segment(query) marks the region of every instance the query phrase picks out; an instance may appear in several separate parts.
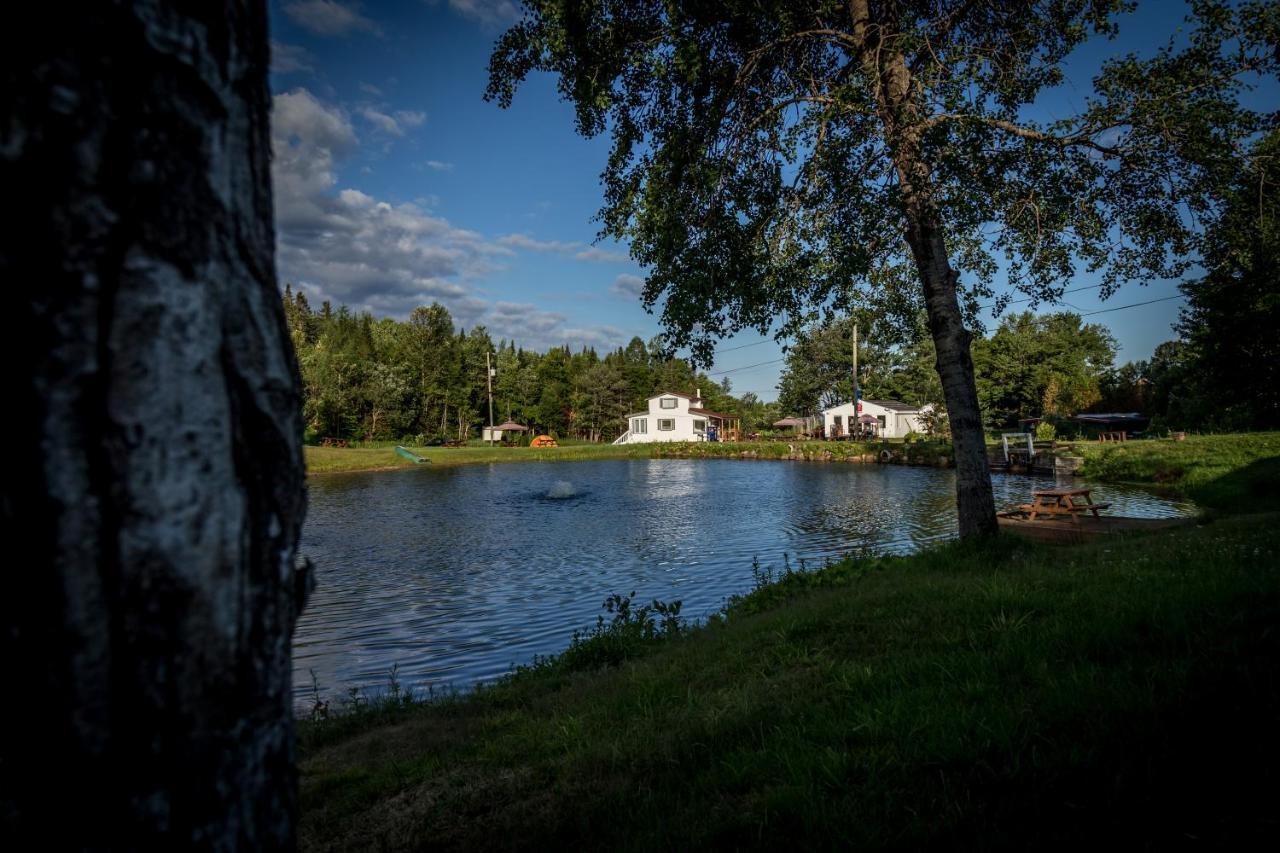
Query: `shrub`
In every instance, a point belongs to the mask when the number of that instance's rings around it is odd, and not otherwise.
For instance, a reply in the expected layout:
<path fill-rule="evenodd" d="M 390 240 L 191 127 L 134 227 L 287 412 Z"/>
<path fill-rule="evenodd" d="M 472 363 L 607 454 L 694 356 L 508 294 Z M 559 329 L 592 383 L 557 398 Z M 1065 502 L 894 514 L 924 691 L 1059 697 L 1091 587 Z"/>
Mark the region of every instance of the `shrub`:
<path fill-rule="evenodd" d="M 1036 428 L 1035 433 L 1035 439 L 1039 441 L 1053 441 L 1057 436 L 1057 430 L 1053 423 L 1043 419 Z"/>

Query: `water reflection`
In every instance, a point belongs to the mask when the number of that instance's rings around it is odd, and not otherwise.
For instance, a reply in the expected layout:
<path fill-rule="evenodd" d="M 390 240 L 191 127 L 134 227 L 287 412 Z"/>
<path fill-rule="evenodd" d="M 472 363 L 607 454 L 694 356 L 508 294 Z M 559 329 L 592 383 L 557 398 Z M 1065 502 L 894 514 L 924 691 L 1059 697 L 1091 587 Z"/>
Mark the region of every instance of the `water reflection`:
<path fill-rule="evenodd" d="M 636 592 L 640 598 L 683 599 L 686 613 L 697 618 L 718 609 L 726 596 L 750 588 L 752 558 L 777 567 L 785 554 L 814 563 L 864 548 L 905 553 L 954 534 L 954 475 L 951 471 L 878 465 L 745 462 L 722 460 L 614 460 L 576 463 L 469 466 L 313 478 L 302 551 L 317 563 L 318 587 L 295 634 L 295 692 L 302 698 L 309 694 L 313 669 L 323 691 L 332 695 L 354 685 L 381 685 L 393 663 L 403 684 L 467 686 L 499 676 L 513 664 L 563 648 L 573 628 L 593 622 L 607 594 Z M 1112 503 L 1113 513 L 1154 517 L 1184 514 L 1192 509 L 1134 489 L 1097 485 L 1093 499 Z M 1052 479 L 997 476 L 994 485 L 999 506 L 1023 502 L 1033 489 L 1052 485 Z"/>

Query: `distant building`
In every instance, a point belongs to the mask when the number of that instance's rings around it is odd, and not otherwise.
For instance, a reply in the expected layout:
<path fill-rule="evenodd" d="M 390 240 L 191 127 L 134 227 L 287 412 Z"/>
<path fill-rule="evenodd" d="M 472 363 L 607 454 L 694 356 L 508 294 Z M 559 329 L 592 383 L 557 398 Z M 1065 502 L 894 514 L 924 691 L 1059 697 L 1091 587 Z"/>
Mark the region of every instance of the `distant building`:
<path fill-rule="evenodd" d="M 909 432 L 922 433 L 926 431 L 924 416 L 931 410 L 931 406 L 918 407 L 894 400 L 861 400 L 861 412 L 857 411 L 854 402 L 845 403 L 823 411 L 823 424 L 828 438 L 843 437 L 859 433 L 860 423 L 876 436 L 884 438 L 901 438 Z M 859 422 L 859 418 L 872 419 Z"/>
<path fill-rule="evenodd" d="M 700 389 L 693 396 L 674 392 L 662 392 L 648 399 L 648 411 L 627 415 L 628 428 L 613 444 L 661 442 L 735 441 L 739 439 L 739 418 L 735 415 L 716 412 L 702 408 Z"/>

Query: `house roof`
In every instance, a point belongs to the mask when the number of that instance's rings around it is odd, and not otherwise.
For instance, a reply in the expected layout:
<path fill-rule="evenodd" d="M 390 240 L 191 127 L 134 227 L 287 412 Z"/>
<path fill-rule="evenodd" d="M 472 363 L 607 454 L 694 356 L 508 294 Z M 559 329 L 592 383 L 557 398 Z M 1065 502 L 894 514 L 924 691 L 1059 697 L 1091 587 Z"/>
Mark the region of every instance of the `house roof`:
<path fill-rule="evenodd" d="M 904 402 L 893 400 L 875 400 L 867 399 L 862 402 L 872 404 L 894 411 L 906 411 L 911 412 L 918 411 L 919 407 L 904 403 Z"/>
<path fill-rule="evenodd" d="M 697 401 L 702 398 L 678 392 L 666 391 L 660 391 L 660 392 L 648 398 L 650 400 L 665 396 L 671 396 L 680 397 L 692 401 Z"/>
<path fill-rule="evenodd" d="M 727 414 L 705 409 L 691 407 L 689 410 L 691 414 L 694 414 L 725 419 L 733 419 L 738 417 L 737 415 Z"/>
<path fill-rule="evenodd" d="M 879 407 L 893 412 L 914 413 L 923 411 L 923 408 L 910 405 L 900 401 L 892 400 L 881 400 L 863 399 L 861 402 Z M 824 414 L 839 409 L 851 409 L 855 407 L 854 401 L 848 401 L 828 408 L 824 410 Z"/>
<path fill-rule="evenodd" d="M 1079 414 L 1070 419 L 1081 422 L 1102 423 L 1114 423 L 1149 420 L 1149 418 L 1137 412 L 1129 413 L 1093 413 Z"/>
<path fill-rule="evenodd" d="M 641 411 L 643 412 L 632 413 L 624 416 L 629 419 L 631 418 L 646 417 L 650 414 L 648 411 Z"/>

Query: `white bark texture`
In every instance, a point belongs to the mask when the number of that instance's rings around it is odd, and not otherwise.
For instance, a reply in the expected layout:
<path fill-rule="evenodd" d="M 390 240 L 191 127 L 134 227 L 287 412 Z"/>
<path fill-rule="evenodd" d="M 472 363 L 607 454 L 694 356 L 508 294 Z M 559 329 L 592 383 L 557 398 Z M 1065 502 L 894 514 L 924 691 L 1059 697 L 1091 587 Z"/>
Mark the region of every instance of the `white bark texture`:
<path fill-rule="evenodd" d="M 10 561 L 0 615 L 9 700 L 0 776 L 0 815 L 11 838 L 38 833 L 45 848 L 274 849 L 292 846 L 296 805 L 289 641 L 307 579 L 293 564 L 305 507 L 299 381 L 276 286 L 269 160 L 268 38 L 262 1 L 220 4 L 121 3 L 35 4 L 3 34 L 3 123 L 0 127 L 0 184 L 5 191 L 0 267 L 8 304 L 3 319 L 5 429 L 11 461 L 0 488 L 0 517 Z"/>

